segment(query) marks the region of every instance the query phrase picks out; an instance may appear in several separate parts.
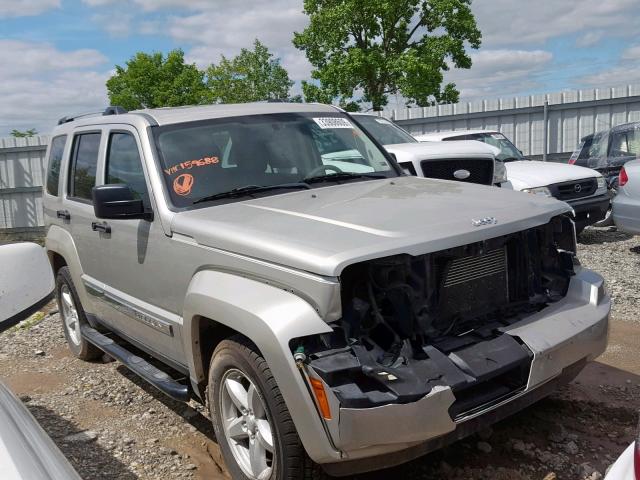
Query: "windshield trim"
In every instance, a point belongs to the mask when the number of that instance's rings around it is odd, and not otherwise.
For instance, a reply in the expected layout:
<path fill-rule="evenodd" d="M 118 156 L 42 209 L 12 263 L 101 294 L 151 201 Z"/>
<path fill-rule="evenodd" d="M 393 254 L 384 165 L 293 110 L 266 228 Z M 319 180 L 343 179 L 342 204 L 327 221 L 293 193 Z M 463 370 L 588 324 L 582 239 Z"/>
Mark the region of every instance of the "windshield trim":
<path fill-rule="evenodd" d="M 160 150 L 157 144 L 158 135 L 163 131 L 187 126 L 194 127 L 215 123 L 222 123 L 234 119 L 260 116 L 279 115 L 284 113 L 261 113 L 248 115 L 228 117 L 220 117 L 183 122 L 164 125 L 152 125 L 147 127 L 148 137 L 154 164 L 159 176 L 159 182 L 165 206 L 170 212 L 177 213 L 233 203 L 242 202 L 264 197 L 299 193 L 299 190 L 277 189 L 260 192 L 254 192 L 255 197 L 247 196 L 225 198 L 208 202 L 179 206 L 173 202 L 169 191 L 169 187 L 162 174 L 163 162 Z M 356 124 L 365 136 L 371 141 L 391 167 L 386 178 L 392 180 L 397 177 L 406 176 L 394 157 L 351 115 L 347 112 L 335 107 L 335 112 L 318 111 L 308 112 L 302 112 L 303 116 L 316 117 L 329 116 L 337 114 L 343 115 Z M 334 187 L 341 184 L 333 182 L 311 183 L 310 189 Z M 363 181 L 377 181 L 386 179 L 360 177 L 347 180 L 343 180 L 347 183 L 355 183 Z M 295 115 L 300 112 L 290 112 Z"/>

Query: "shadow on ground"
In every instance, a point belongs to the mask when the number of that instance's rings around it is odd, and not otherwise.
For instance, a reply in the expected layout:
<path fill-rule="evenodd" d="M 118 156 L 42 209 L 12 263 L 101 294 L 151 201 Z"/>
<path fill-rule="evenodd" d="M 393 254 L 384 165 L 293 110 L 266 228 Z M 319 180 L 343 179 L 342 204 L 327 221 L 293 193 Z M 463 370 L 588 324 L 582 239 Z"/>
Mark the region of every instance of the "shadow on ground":
<path fill-rule="evenodd" d="M 26 406 L 42 427 L 53 440 L 71 464 L 85 479 L 100 478 L 110 478 L 120 480 L 134 480 L 138 478 L 135 474 L 128 470 L 127 466 L 112 456 L 110 452 L 101 447 L 98 443 L 94 442 L 71 441 L 65 440 L 67 437 L 82 432 L 71 423 L 47 408 L 36 405 L 30 405 L 27 401 Z"/>
<path fill-rule="evenodd" d="M 578 237 L 578 243 L 585 245 L 598 245 L 606 243 L 612 243 L 630 240 L 634 236 L 620 231 L 615 227 L 610 227 L 608 228 L 586 228 Z"/>

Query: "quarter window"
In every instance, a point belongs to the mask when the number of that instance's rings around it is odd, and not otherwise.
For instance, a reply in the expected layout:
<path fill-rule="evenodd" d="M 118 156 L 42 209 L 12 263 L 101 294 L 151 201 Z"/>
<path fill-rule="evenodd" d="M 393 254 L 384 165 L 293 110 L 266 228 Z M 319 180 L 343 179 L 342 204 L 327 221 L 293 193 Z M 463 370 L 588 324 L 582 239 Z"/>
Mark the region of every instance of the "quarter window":
<path fill-rule="evenodd" d="M 129 133 L 119 132 L 110 134 L 107 157 L 106 176 L 106 184 L 127 184 L 131 189 L 136 199 L 148 199 L 147 188 L 137 143 L 135 137 Z"/>
<path fill-rule="evenodd" d="M 92 189 L 95 185 L 96 181 L 96 175 L 101 133 L 78 134 L 74 139 L 72 159 L 72 168 L 70 172 L 70 179 L 69 194 L 71 197 L 88 200 L 92 200 Z"/>
<path fill-rule="evenodd" d="M 58 196 L 59 192 L 59 184 L 60 168 L 67 137 L 65 134 L 52 139 L 49 157 L 46 184 L 46 191 L 51 195 Z"/>

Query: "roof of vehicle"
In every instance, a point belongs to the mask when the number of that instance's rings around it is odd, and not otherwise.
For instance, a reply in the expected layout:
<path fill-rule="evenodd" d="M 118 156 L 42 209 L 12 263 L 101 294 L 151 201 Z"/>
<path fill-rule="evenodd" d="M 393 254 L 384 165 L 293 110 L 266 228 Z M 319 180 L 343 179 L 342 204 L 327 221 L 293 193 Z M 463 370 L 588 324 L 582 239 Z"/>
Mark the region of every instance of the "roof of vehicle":
<path fill-rule="evenodd" d="M 610 128 L 609 131 L 614 132 L 623 131 L 631 129 L 640 128 L 640 122 L 628 122 L 630 123 L 621 124 Z"/>
<path fill-rule="evenodd" d="M 255 103 L 233 104 L 223 104 L 199 106 L 179 107 L 137 110 L 131 113 L 142 113 L 150 116 L 160 125 L 165 125 L 193 121 L 228 117 L 250 115 L 285 113 L 338 112 L 337 108 L 332 105 L 277 102 L 257 102 Z"/>
<path fill-rule="evenodd" d="M 459 130 L 453 131 L 431 132 L 426 133 L 418 135 L 414 135 L 414 137 L 421 141 L 440 141 L 445 138 L 474 134 L 497 133 L 501 133 L 496 130 L 488 129 L 479 129 L 475 130 Z"/>
<path fill-rule="evenodd" d="M 309 113 L 313 112 L 326 113 L 335 113 L 340 112 L 339 108 L 329 105 L 310 103 L 260 102 L 255 103 L 233 104 L 223 104 L 175 107 L 136 110 L 128 112 L 111 107 L 105 111 L 110 113 L 97 112 L 73 117 L 66 117 L 60 120 L 59 126 L 71 125 L 76 126 L 110 123 L 128 123 L 133 120 L 146 119 L 150 124 L 159 126 L 194 121 L 238 116 L 285 113 Z"/>
<path fill-rule="evenodd" d="M 433 157 L 438 157 L 467 156 L 471 155 L 478 156 L 493 156 L 499 154 L 499 149 L 478 141 L 470 140 L 464 140 L 456 142 L 428 142 L 387 145 L 384 147 L 390 152 L 396 154 L 401 152 L 406 156 L 415 157 L 411 159 L 420 160 Z"/>

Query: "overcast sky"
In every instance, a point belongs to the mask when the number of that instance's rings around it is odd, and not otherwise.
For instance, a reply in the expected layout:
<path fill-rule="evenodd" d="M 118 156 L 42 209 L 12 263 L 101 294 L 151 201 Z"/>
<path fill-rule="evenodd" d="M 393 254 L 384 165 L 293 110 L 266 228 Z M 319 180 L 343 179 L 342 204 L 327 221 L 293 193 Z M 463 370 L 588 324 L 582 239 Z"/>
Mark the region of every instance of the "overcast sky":
<path fill-rule="evenodd" d="M 116 64 L 122 64 L 137 51 L 166 51 L 178 47 L 184 48 L 189 60 L 204 66 L 218 61 L 220 54 L 233 55 L 259 38 L 280 58 L 294 80 L 308 78 L 310 68 L 303 54 L 291 46 L 292 32 L 303 29 L 306 23 L 301 0 L 0 0 L 0 136 L 6 135 L 11 129 L 36 127 L 42 134 L 50 131 L 56 119 L 67 114 L 100 108 L 108 103 L 104 84 Z M 483 37 L 482 49 L 473 53 L 474 65 L 470 71 L 453 71 L 447 77 L 457 83 L 464 98 L 498 97 L 640 82 L 640 9 L 636 0 L 475 0 L 473 6 Z"/>

